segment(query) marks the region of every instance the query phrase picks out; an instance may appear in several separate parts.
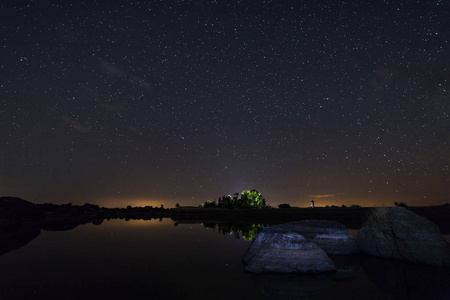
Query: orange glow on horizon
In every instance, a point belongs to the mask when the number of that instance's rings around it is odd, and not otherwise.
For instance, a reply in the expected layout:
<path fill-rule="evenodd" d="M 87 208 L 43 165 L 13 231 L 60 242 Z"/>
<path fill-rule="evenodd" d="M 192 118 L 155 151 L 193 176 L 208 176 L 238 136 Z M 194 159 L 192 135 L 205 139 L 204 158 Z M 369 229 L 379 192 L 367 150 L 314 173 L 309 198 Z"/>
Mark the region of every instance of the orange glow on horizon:
<path fill-rule="evenodd" d="M 168 223 L 170 225 L 174 223 L 171 219 L 163 218 L 161 221 L 158 219 L 145 220 L 141 219 L 131 219 L 127 221 L 123 219 L 112 219 L 108 221 L 103 221 L 105 222 L 101 225 L 106 225 L 112 227 L 119 227 L 123 228 L 124 226 L 131 227 L 145 227 L 152 226 L 150 227 L 166 225 Z"/>
<path fill-rule="evenodd" d="M 362 207 L 390 207 L 395 206 L 394 202 L 404 203 L 409 206 L 426 206 L 441 205 L 445 203 L 432 202 L 424 203 L 419 198 L 411 199 L 408 197 L 400 197 L 393 195 L 358 195 L 352 196 L 342 193 L 336 193 L 322 194 L 318 193 L 305 196 L 301 196 L 298 198 L 287 198 L 284 200 L 271 201 L 271 198 L 266 198 L 266 204 L 275 208 L 282 203 L 287 203 L 294 207 L 304 208 L 311 207 L 311 200 L 314 200 L 315 207 L 337 206 L 340 207 L 344 204 L 347 208 L 352 205 L 358 205 Z M 125 208 L 129 205 L 133 207 L 141 207 L 150 206 L 159 208 L 162 204 L 166 208 L 174 208 L 177 203 L 183 206 L 188 206 L 197 207 L 208 199 L 204 200 L 196 199 L 182 199 L 158 197 L 132 196 L 124 196 L 120 197 L 109 197 L 99 198 L 92 200 L 92 204 L 96 204 L 101 207 L 104 206 L 110 208 Z"/>
<path fill-rule="evenodd" d="M 314 200 L 314 206 L 317 207 L 335 206 L 340 207 L 344 204 L 347 208 L 352 205 L 358 205 L 362 207 L 387 207 L 394 206 L 394 201 L 403 202 L 399 200 L 366 198 L 349 199 L 343 195 L 343 197 L 328 195 L 314 195 L 317 196 L 322 196 L 320 197 L 312 197 L 307 200 L 293 201 L 290 206 L 299 207 L 311 207 L 311 200 Z M 406 202 L 407 205 L 411 205 L 410 204 Z"/>
<path fill-rule="evenodd" d="M 104 206 L 110 208 L 125 208 L 129 205 L 133 207 L 146 207 L 144 206 L 161 207 L 162 204 L 166 208 L 167 200 L 158 199 L 144 198 L 135 198 L 129 197 L 131 198 L 108 198 L 100 199 L 97 204 L 100 206 Z"/>

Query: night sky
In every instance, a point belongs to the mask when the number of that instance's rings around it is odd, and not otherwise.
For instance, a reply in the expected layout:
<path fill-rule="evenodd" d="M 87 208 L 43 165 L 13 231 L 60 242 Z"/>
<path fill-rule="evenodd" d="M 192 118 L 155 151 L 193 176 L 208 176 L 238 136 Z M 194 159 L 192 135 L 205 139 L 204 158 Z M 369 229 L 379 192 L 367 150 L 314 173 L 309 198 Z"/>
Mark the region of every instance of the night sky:
<path fill-rule="evenodd" d="M 1 1 L 0 9 L 0 196 L 17 196 L 36 203 L 91 203 L 112 207 L 156 205 L 196 205 L 219 196 L 249 189 L 258 189 L 272 207 L 282 203 L 303 207 L 315 199 L 317 205 L 393 205 L 393 201 L 414 205 L 432 205 L 450 203 L 450 1 L 222 1 L 90 1 L 31 1 Z"/>

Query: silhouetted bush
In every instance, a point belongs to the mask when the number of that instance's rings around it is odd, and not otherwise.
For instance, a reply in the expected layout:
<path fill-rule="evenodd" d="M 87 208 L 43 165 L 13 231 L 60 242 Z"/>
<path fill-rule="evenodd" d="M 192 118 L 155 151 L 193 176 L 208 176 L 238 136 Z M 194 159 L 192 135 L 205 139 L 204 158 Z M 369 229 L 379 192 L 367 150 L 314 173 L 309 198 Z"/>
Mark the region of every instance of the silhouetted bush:
<path fill-rule="evenodd" d="M 352 208 L 359 208 L 362 206 L 353 204 L 348 207 Z"/>
<path fill-rule="evenodd" d="M 407 208 L 408 206 L 408 205 L 402 202 L 398 203 L 399 202 L 394 201 L 394 205 L 398 207 L 400 207 Z"/>
<path fill-rule="evenodd" d="M 285 203 L 281 204 L 280 205 L 279 203 L 278 208 L 283 209 L 291 208 L 291 206 L 289 204 Z"/>

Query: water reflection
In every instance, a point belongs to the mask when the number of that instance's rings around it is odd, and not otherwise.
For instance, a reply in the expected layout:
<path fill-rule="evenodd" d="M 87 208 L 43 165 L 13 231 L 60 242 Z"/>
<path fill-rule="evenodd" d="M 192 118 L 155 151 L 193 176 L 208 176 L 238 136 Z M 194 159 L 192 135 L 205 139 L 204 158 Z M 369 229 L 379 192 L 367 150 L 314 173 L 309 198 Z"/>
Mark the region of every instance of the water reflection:
<path fill-rule="evenodd" d="M 332 299 L 338 299 L 339 295 L 343 295 L 344 299 L 366 299 L 369 292 L 376 292 L 371 283 L 367 281 L 362 283 L 360 279 L 363 275 L 361 268 L 361 264 L 363 257 L 360 255 L 349 255 L 347 256 L 332 256 L 330 257 L 336 265 L 337 271 L 318 274 L 309 274 L 299 275 L 291 274 L 287 275 L 281 274 L 275 274 L 263 275 L 260 288 L 262 296 L 272 299 Z M 365 291 L 360 298 L 357 293 L 350 294 L 341 290 L 345 287 L 346 290 L 362 288 L 361 286 L 365 286 Z"/>
<path fill-rule="evenodd" d="M 245 240 L 249 241 L 253 241 L 256 237 L 258 233 L 258 229 L 263 226 L 267 226 L 267 224 L 263 224 L 241 223 L 202 223 L 203 227 L 210 229 L 216 230 L 220 233 L 224 235 L 228 234 L 233 236 L 238 239 L 241 237 Z"/>
<path fill-rule="evenodd" d="M 450 299 L 450 289 L 449 285 L 450 279 L 450 270 L 442 268 L 419 265 L 397 261 L 366 256 L 362 262 L 362 268 L 369 278 L 377 287 L 377 298 L 382 299 Z"/>
<path fill-rule="evenodd" d="M 28 224 L 26 223 L 19 223 L 19 224 L 4 226 L 0 226 L 0 256 L 9 252 L 20 248 L 24 246 L 37 237 L 40 233 L 40 226 L 33 223 Z"/>
<path fill-rule="evenodd" d="M 357 273 L 361 266 L 361 262 L 364 260 L 364 256 L 359 254 L 357 255 L 331 255 L 330 257 L 334 263 L 336 267 L 336 271 L 334 275 L 334 280 L 341 282 L 352 281 L 357 275 Z"/>
<path fill-rule="evenodd" d="M 425 266 L 394 260 L 390 260 L 358 254 L 359 255 L 338 255 L 330 256 L 336 266 L 337 271 L 318 275 L 283 275 L 279 274 L 259 275 L 251 275 L 259 277 L 261 294 L 272 299 L 307 299 L 311 297 L 341 299 L 336 296 L 336 290 L 345 287 L 345 291 L 352 288 L 360 289 L 362 285 L 366 286 L 365 291 L 361 293 L 346 293 L 342 299 L 348 299 L 349 295 L 353 299 L 366 299 L 369 294 L 372 299 L 450 299 L 450 270 L 444 268 Z M 203 227 L 216 230 L 222 235 L 232 235 L 236 238 L 242 238 L 249 241 L 254 241 L 261 226 L 272 226 L 267 224 L 223 223 L 202 223 Z M 356 236 L 358 230 L 352 230 L 352 235 Z"/>
<path fill-rule="evenodd" d="M 262 281 L 260 291 L 261 291 L 261 295 L 270 299 L 309 299 L 313 296 L 317 296 L 320 292 L 326 288 L 332 279 L 333 275 L 332 273 L 322 273 L 324 274 L 299 276 L 297 275 L 266 275 Z"/>
<path fill-rule="evenodd" d="M 224 223 L 184 224 L 173 223 L 170 219 L 150 220 L 110 220 L 98 226 L 91 224 L 81 225 L 69 231 L 43 231 L 26 229 L 0 233 L 0 238 L 7 237 L 11 240 L 10 245 L 20 245 L 20 249 L 3 253 L 0 257 L 0 274 L 7 274 L 0 283 L 0 299 L 50 299 L 64 295 L 66 299 L 95 298 L 103 299 L 134 298 L 171 299 L 366 299 L 450 299 L 450 270 L 370 257 L 364 255 L 330 256 L 337 268 L 336 272 L 313 275 L 250 274 L 244 271 L 241 260 L 252 239 L 256 236 L 259 227 L 267 224 Z M 2 242 L 3 250 L 9 244 Z"/>

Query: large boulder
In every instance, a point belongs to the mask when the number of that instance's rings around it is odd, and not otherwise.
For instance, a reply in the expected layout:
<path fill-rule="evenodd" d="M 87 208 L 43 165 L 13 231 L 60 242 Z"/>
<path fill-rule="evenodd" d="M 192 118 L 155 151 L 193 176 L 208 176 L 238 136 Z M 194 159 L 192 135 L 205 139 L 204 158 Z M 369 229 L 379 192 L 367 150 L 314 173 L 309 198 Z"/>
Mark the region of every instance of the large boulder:
<path fill-rule="evenodd" d="M 254 273 L 267 273 L 271 272 L 286 273 L 315 273 L 335 270 L 335 265 L 321 248 L 298 234 L 282 228 L 271 228 L 263 227 L 261 231 L 248 249 L 243 259 L 245 270 Z"/>
<path fill-rule="evenodd" d="M 353 237 L 345 226 L 339 222 L 326 220 L 303 220 L 299 221 L 277 225 L 275 227 L 289 230 L 297 233 L 303 236 L 308 240 L 314 242 L 328 254 L 339 255 L 345 255 L 359 253 L 360 251 Z"/>
<path fill-rule="evenodd" d="M 392 258 L 422 264 L 437 266 L 441 266 L 450 265 L 448 244 L 444 238 L 440 233 L 439 228 L 429 220 L 401 207 L 394 207 L 389 209 L 375 211 L 374 215 L 378 213 L 379 216 L 373 221 L 363 226 L 360 230 L 357 237 L 357 242 L 362 251 L 367 254 L 387 258 Z"/>

